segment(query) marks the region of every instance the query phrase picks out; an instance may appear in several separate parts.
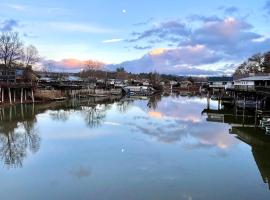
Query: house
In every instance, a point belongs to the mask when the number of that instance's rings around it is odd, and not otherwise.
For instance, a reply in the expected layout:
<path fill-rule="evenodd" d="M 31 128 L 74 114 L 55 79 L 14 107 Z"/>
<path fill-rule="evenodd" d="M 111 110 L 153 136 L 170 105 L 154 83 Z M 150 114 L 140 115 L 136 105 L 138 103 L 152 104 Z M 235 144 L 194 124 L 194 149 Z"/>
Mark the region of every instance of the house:
<path fill-rule="evenodd" d="M 216 89 L 225 89 L 226 85 L 234 84 L 233 83 L 233 77 L 229 77 L 224 76 L 220 77 L 209 77 L 208 80 L 208 84 L 209 88 Z"/>
<path fill-rule="evenodd" d="M 177 85 L 178 82 L 176 81 L 171 81 L 168 83 L 172 86 Z"/>
<path fill-rule="evenodd" d="M 125 86 L 125 85 L 124 81 L 120 80 L 115 80 L 114 86 L 120 88 Z"/>
<path fill-rule="evenodd" d="M 190 81 L 181 81 L 180 84 L 180 88 L 186 88 L 184 89 L 188 88 L 193 85 Z"/>
<path fill-rule="evenodd" d="M 153 90 L 151 87 L 145 86 L 127 86 L 123 88 L 126 93 L 130 95 L 143 95 L 143 96 L 147 95 L 152 94 Z"/>
<path fill-rule="evenodd" d="M 240 91 L 254 91 L 262 89 L 269 89 L 270 91 L 270 76 L 252 76 L 250 77 L 242 78 L 234 81 L 234 89 Z"/>
<path fill-rule="evenodd" d="M 165 84 L 164 80 L 163 82 L 162 80 L 160 83 L 161 86 L 164 86 Z"/>
<path fill-rule="evenodd" d="M 108 85 L 113 86 L 115 85 L 115 79 L 109 79 L 106 81 Z"/>
<path fill-rule="evenodd" d="M 37 81 L 38 77 L 38 76 L 31 68 L 27 68 L 19 66 L 8 68 L 4 65 L 0 65 L 0 82 L 16 83 L 32 81 Z"/>
<path fill-rule="evenodd" d="M 147 81 L 143 81 L 142 85 L 145 86 L 149 86 L 151 84 Z"/>

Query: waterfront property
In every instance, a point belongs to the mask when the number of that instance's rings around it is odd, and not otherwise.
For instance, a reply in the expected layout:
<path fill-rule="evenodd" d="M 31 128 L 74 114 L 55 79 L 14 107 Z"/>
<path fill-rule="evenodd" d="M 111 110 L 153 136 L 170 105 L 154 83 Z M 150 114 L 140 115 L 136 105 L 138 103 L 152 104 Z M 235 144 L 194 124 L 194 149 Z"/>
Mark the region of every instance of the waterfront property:
<path fill-rule="evenodd" d="M 234 89 L 238 91 L 253 92 L 262 92 L 269 93 L 270 95 L 270 76 L 249 76 L 251 77 L 242 78 L 234 81 Z"/>
<path fill-rule="evenodd" d="M 217 91 L 224 90 L 226 86 L 233 85 L 233 77 L 229 77 L 223 76 L 221 77 L 210 77 L 209 76 L 208 81 L 209 89 L 210 87 L 213 91 Z"/>
<path fill-rule="evenodd" d="M 35 89 L 37 85 L 38 77 L 30 68 L 16 67 L 11 68 L 7 68 L 3 65 L 0 65 L 0 102 L 3 103 L 10 103 L 8 104 L 19 102 L 21 103 L 30 101 L 34 103 L 34 89 Z"/>
<path fill-rule="evenodd" d="M 224 107 L 219 112 L 216 100 L 211 102 L 211 109 L 201 113 L 206 107 L 207 99 L 202 96 L 183 97 L 176 94 L 169 96 L 156 96 L 146 97 L 142 100 L 133 98 L 117 99 L 95 98 L 37 104 L 19 104 L 0 108 L 0 163 L 1 189 L 0 198 L 12 200 L 23 199 L 53 199 L 57 198 L 66 200 L 95 198 L 95 200 L 110 199 L 110 198 L 123 200 L 154 199 L 160 200 L 165 199 L 233 199 L 238 200 L 247 199 L 251 196 L 261 200 L 269 199 L 270 193 L 268 188 L 269 174 L 269 135 L 265 135 L 262 128 L 254 126 L 261 120 L 255 120 L 255 115 L 245 115 L 244 120 L 242 115 L 236 116 L 233 110 Z M 215 112 L 224 116 L 223 120 L 211 120 L 207 115 Z M 15 188 L 17 192 L 9 192 Z"/>

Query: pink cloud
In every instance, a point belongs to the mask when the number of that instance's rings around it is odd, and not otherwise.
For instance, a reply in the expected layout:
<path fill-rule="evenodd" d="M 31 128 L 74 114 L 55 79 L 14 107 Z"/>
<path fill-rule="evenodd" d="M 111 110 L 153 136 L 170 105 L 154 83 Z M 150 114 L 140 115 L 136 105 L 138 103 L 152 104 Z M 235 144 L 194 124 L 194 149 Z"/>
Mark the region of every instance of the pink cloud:
<path fill-rule="evenodd" d="M 80 60 L 72 58 L 67 58 L 69 59 L 63 59 L 59 61 L 51 60 L 43 60 L 42 62 L 42 66 L 44 67 L 48 67 L 49 65 L 51 69 L 52 68 L 53 71 L 65 70 L 72 71 L 78 71 L 80 70 L 89 67 L 86 65 L 90 65 L 97 69 L 102 69 L 105 65 L 105 63 L 100 61 L 92 60 Z"/>

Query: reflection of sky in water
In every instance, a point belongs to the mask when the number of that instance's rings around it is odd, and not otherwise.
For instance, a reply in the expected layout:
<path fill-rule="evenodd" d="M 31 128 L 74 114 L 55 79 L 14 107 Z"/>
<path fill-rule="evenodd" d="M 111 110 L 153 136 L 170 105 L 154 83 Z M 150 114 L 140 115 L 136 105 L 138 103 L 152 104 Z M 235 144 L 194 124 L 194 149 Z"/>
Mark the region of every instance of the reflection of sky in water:
<path fill-rule="evenodd" d="M 164 97 L 155 109 L 148 109 L 147 102 L 143 100 L 124 105 L 117 103 L 110 105 L 97 107 L 94 115 L 91 108 L 85 107 L 81 110 L 57 111 L 47 111 L 36 116 L 37 121 L 35 127 L 41 136 L 41 146 L 38 152 L 27 157 L 24 162 L 22 168 L 8 170 L 4 168 L 0 169 L 1 183 L 0 199 L 139 199 L 258 199 L 267 199 L 270 195 L 266 186 L 262 181 L 249 146 L 241 142 L 228 133 L 229 125 L 207 122 L 201 112 L 206 106 L 206 99 L 180 97 Z"/>

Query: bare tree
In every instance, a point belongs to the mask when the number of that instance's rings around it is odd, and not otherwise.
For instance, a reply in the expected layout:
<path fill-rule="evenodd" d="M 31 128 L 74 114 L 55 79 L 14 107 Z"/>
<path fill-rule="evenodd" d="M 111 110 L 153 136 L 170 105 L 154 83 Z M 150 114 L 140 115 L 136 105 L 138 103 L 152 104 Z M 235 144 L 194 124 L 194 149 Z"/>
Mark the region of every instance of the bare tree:
<path fill-rule="evenodd" d="M 86 61 L 85 65 L 84 74 L 89 77 L 93 78 L 97 71 L 101 69 L 102 69 L 102 68 L 104 65 L 104 63 L 97 61 L 89 60 L 87 61 Z"/>
<path fill-rule="evenodd" d="M 2 32 L 0 36 L 0 61 L 8 68 L 14 67 L 20 60 L 22 58 L 23 48 L 23 44 L 19 38 L 19 36 L 17 32 Z"/>
<path fill-rule="evenodd" d="M 92 60 L 88 60 L 87 62 L 86 60 L 85 66 L 86 70 L 93 71 L 101 69 L 104 65 L 104 63 L 97 61 Z"/>
<path fill-rule="evenodd" d="M 31 45 L 30 45 L 26 47 L 24 51 L 23 58 L 23 62 L 25 67 L 31 66 L 35 64 L 40 60 L 37 48 L 35 46 Z"/>

